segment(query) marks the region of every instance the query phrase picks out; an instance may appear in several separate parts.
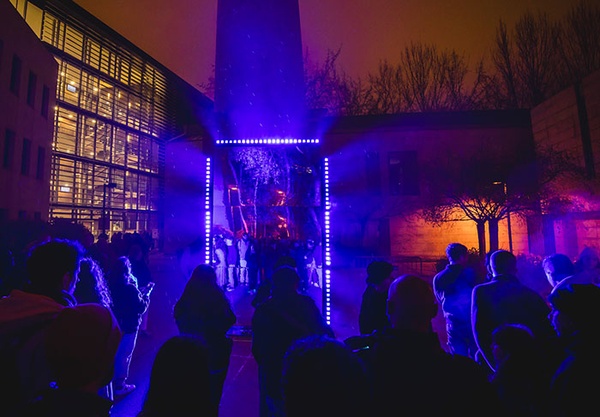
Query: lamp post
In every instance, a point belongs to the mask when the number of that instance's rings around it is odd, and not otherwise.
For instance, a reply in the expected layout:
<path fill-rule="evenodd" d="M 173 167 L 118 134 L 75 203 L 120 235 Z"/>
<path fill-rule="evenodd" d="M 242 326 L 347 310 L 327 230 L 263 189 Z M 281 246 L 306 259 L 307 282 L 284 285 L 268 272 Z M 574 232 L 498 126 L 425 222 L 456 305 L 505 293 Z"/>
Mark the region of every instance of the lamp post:
<path fill-rule="evenodd" d="M 103 184 L 103 198 L 102 219 L 102 234 L 106 234 L 106 210 L 107 188 L 111 189 L 116 188 L 117 184 L 113 182 L 110 182 Z"/>
<path fill-rule="evenodd" d="M 512 254 L 513 251 L 513 246 L 512 231 L 511 222 L 510 207 L 507 203 L 507 229 L 509 245 L 509 249 Z M 503 186 L 505 196 L 507 196 L 507 186 L 504 182 Z"/>
<path fill-rule="evenodd" d="M 509 250 L 512 254 L 513 250 L 512 227 L 511 222 L 510 207 L 507 200 L 507 186 L 506 182 L 501 181 L 497 181 L 492 184 L 498 185 L 502 185 L 503 187 L 503 193 L 505 198 L 505 202 L 507 213 L 507 230 L 509 245 Z"/>

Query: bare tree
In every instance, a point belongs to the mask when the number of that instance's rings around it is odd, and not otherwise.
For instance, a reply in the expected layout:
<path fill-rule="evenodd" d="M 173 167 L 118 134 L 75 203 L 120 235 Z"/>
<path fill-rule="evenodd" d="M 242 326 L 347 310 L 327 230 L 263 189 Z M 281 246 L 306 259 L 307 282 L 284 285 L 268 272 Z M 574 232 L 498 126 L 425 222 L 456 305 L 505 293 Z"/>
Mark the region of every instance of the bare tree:
<path fill-rule="evenodd" d="M 336 50 L 328 50 L 324 61 L 320 63 L 311 60 L 308 51 L 305 52 L 304 59 L 304 68 L 306 106 L 310 109 L 318 109 L 325 110 L 330 114 L 339 115 L 348 114 L 347 108 L 360 98 L 355 92 L 359 87 L 360 83 L 357 84 L 338 67 L 338 59 L 341 52 L 341 47 Z"/>
<path fill-rule="evenodd" d="M 404 112 L 419 112 L 453 110 L 470 110 L 481 107 L 480 100 L 483 75 L 483 66 L 481 62 L 475 69 L 473 84 L 469 86 L 468 80 L 470 73 L 465 57 L 453 50 L 447 51 L 439 51 L 436 46 L 415 42 L 406 47 L 401 54 L 398 64 L 394 65 L 385 60 L 381 62 L 376 73 L 368 75 L 368 85 L 364 91 L 369 97 L 363 102 L 369 106 L 364 112 L 370 114 L 390 114 Z"/>
<path fill-rule="evenodd" d="M 560 43 L 560 52 L 566 74 L 564 81 L 570 85 L 579 81 L 589 74 L 600 69 L 600 8 L 598 5 L 594 6 L 589 2 L 583 1 L 573 7 L 562 21 L 562 35 Z"/>
<path fill-rule="evenodd" d="M 528 12 L 517 21 L 513 29 L 509 30 L 504 22 L 500 20 L 496 34 L 496 41 L 492 56 L 492 71 L 484 78 L 485 92 L 485 101 L 487 106 L 499 109 L 510 108 L 531 108 L 572 84 L 579 82 L 593 71 L 600 69 L 600 8 L 584 1 L 574 6 L 561 21 L 552 21 L 547 14 L 540 12 L 536 14 Z"/>
<path fill-rule="evenodd" d="M 573 208 L 574 201 L 566 194 L 556 187 L 558 178 L 582 179 L 583 171 L 577 164 L 572 154 L 549 147 L 538 148 L 533 156 L 532 150 L 524 149 L 520 152 L 520 158 L 507 159 L 505 150 L 486 146 L 469 156 L 468 161 L 458 160 L 451 156 L 440 156 L 430 161 L 431 169 L 422 170 L 425 174 L 423 180 L 427 194 L 421 212 L 426 221 L 439 225 L 449 221 L 470 220 L 476 222 L 480 254 L 486 254 L 485 224 L 488 223 L 490 246 L 489 250 L 498 250 L 498 222 L 506 218 L 509 214 L 523 217 L 531 214 L 550 213 L 560 214 Z M 507 160 L 513 161 L 508 165 Z"/>

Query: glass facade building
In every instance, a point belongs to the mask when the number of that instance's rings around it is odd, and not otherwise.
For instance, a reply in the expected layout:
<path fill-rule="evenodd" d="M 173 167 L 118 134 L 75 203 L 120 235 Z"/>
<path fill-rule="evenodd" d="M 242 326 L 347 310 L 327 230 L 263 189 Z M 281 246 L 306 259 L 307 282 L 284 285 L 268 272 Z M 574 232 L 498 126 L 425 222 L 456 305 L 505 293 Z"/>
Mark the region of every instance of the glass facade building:
<path fill-rule="evenodd" d="M 170 138 L 184 136 L 186 126 L 201 124 L 198 109 L 212 108 L 212 102 L 167 69 L 70 0 L 29 1 L 11 0 L 13 5 L 54 56 L 59 65 L 56 95 L 50 190 L 50 218 L 68 218 L 89 228 L 95 235 L 105 229 L 109 233 L 133 231 L 150 231 L 156 236 L 162 229 L 161 209 L 164 187 L 165 144 Z"/>

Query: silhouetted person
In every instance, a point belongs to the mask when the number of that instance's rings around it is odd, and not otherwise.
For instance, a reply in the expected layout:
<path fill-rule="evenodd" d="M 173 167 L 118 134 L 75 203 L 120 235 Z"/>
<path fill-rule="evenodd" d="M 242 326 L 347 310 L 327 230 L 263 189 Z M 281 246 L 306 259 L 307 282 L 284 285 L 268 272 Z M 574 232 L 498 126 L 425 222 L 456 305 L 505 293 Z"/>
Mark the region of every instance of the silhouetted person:
<path fill-rule="evenodd" d="M 241 238 L 236 241 L 235 243 L 237 255 L 237 260 L 239 280 L 239 284 L 244 285 L 249 285 L 249 267 L 248 263 L 250 254 L 252 250 L 252 241 L 248 233 L 244 232 Z"/>
<path fill-rule="evenodd" d="M 598 252 L 595 248 L 587 247 L 582 250 L 574 265 L 575 270 L 573 275 L 564 280 L 564 283 L 575 284 L 593 284 L 600 285 L 600 261 Z"/>
<path fill-rule="evenodd" d="M 503 414 L 518 417 L 546 416 L 547 412 L 550 380 L 555 363 L 548 362 L 544 348 L 540 346 L 532 332 L 526 326 L 515 324 L 503 324 L 492 332 L 492 350 L 497 369 L 495 373 L 491 375 L 491 382 L 498 395 Z"/>
<path fill-rule="evenodd" d="M 550 319 L 559 338 L 566 347 L 566 356 L 553 376 L 549 399 L 550 405 L 548 415 L 555 417 L 578 416 L 594 414 L 598 408 L 597 398 L 600 387 L 598 376 L 600 372 L 600 321 L 600 288 L 592 284 L 570 284 L 559 288 L 548 297 L 552 308 Z"/>
<path fill-rule="evenodd" d="M 0 377 L 0 401 L 4 415 L 11 416 L 16 409 L 34 398 L 47 387 L 50 381 L 48 366 L 43 355 L 42 342 L 46 328 L 64 307 L 76 305 L 76 301 L 73 294 L 78 278 L 79 266 L 84 251 L 82 246 L 74 241 L 56 239 L 40 243 L 32 247 L 26 259 L 27 282 L 23 290 L 13 289 L 8 296 L 0 298 L 0 359 L 2 363 Z"/>
<path fill-rule="evenodd" d="M 328 417 L 337 415 L 347 417 L 365 417 L 371 415 L 372 409 L 372 399 L 369 382 L 364 364 L 343 342 L 324 336 L 315 336 L 302 339 L 294 343 L 288 350 L 284 359 L 282 383 L 285 413 L 286 417 Z"/>
<path fill-rule="evenodd" d="M 201 338 L 206 344 L 209 355 L 209 365 L 211 373 L 211 396 L 215 412 L 218 410 L 229 365 L 233 342 L 226 332 L 236 323 L 236 318 L 229 301 L 222 288 L 218 285 L 215 270 L 210 265 L 199 265 L 193 272 L 181 296 L 174 307 L 174 318 L 181 335 L 191 335 Z"/>
<path fill-rule="evenodd" d="M 107 234 L 101 233 L 98 237 L 96 242 L 90 246 L 87 252 L 87 256 L 89 256 L 96 260 L 102 269 L 105 275 L 109 272 L 110 268 L 117 257 L 115 250 L 115 246 L 109 242 L 109 238 Z"/>
<path fill-rule="evenodd" d="M 294 341 L 312 335 L 327 335 L 334 338 L 333 332 L 322 316 L 315 302 L 309 296 L 298 293 L 299 277 L 295 269 L 288 267 L 280 267 L 274 272 L 272 294 L 270 298 L 255 309 L 252 319 L 252 353 L 258 365 L 260 417 L 278 417 L 283 416 L 283 403 L 281 387 L 281 379 L 284 354 Z"/>
<path fill-rule="evenodd" d="M 393 265 L 385 261 L 373 261 L 368 265 L 367 270 L 366 287 L 362 295 L 361 303 L 359 313 L 359 330 L 361 334 L 369 334 L 377 330 L 381 330 L 389 326 L 389 322 L 386 310 L 388 289 L 392 279 Z"/>
<path fill-rule="evenodd" d="M 153 362 L 148 390 L 141 411 L 136 417 L 183 417 L 194 416 L 203 417 L 217 415 L 211 396 L 211 378 L 209 366 L 209 353 L 204 341 L 195 336 L 189 335 L 184 336 L 180 335 L 170 338 L 161 346 Z"/>
<path fill-rule="evenodd" d="M 101 388 L 109 384 L 113 375 L 115 357 L 122 336 L 116 319 L 109 309 L 98 304 L 82 304 L 63 309 L 48 327 L 44 339 L 44 352 L 55 387 L 47 389 L 26 408 L 20 416 L 25 417 L 80 417 L 84 416 L 109 417 L 113 401 L 98 394 Z"/>
<path fill-rule="evenodd" d="M 91 303 L 99 304 L 112 311 L 112 299 L 108 285 L 105 279 L 104 274 L 99 264 L 92 258 L 88 256 L 82 259 L 80 263 L 80 270 L 78 275 L 79 281 L 77 284 L 74 294 L 78 304 Z M 100 394 L 111 400 L 114 400 L 112 382 L 111 382 L 102 388 Z"/>
<path fill-rule="evenodd" d="M 551 292 L 563 281 L 574 274 L 574 265 L 570 258 L 567 255 L 559 253 L 555 253 L 555 254 L 545 257 L 542 262 L 542 266 L 547 279 L 551 287 Z"/>
<path fill-rule="evenodd" d="M 432 328 L 432 321 L 437 314 L 438 306 L 431 285 L 415 275 L 403 275 L 394 280 L 389 288 L 387 309 L 391 327 L 369 336 L 361 336 L 350 338 L 346 341 L 366 363 L 372 382 L 375 407 L 371 415 L 383 417 L 392 416 L 428 416 L 451 415 L 472 416 L 493 415 L 497 408 L 497 399 L 484 369 L 471 358 L 446 352 L 441 346 L 437 335 Z"/>
<path fill-rule="evenodd" d="M 502 324 L 522 324 L 529 328 L 540 341 L 553 338 L 554 333 L 547 319 L 549 308 L 544 298 L 532 289 L 522 284 L 517 277 L 517 259 L 512 253 L 504 250 L 498 250 L 493 253 L 490 260 L 490 264 L 493 275 L 492 281 L 475 286 L 472 293 L 472 319 L 473 333 L 481 360 L 488 364 L 491 371 L 495 371 L 496 367 L 492 352 L 492 332 Z"/>
<path fill-rule="evenodd" d="M 150 292 L 140 292 L 134 276 L 131 272 L 131 265 L 129 260 L 125 255 L 115 261 L 108 275 L 108 282 L 113 301 L 113 310 L 123 334 L 115 362 L 115 373 L 113 383 L 113 391 L 115 396 L 125 395 L 134 390 L 137 386 L 128 383 L 130 365 L 137 341 L 138 333 L 142 318 L 148 307 Z"/>
<path fill-rule="evenodd" d="M 141 235 L 138 235 L 139 242 L 134 242 L 130 245 L 128 253 L 128 258 L 131 264 L 131 271 L 137 282 L 138 288 L 142 293 L 150 293 L 155 284 L 150 267 L 148 258 L 145 254 L 145 244 L 142 240 Z M 147 310 L 142 316 L 142 320 L 139 329 L 139 333 L 147 336 L 152 335 L 148 329 L 148 324 L 149 310 L 151 298 L 148 296 L 149 302 Z"/>
<path fill-rule="evenodd" d="M 471 298 L 472 290 L 478 282 L 475 270 L 468 266 L 468 248 L 460 243 L 450 243 L 446 249 L 446 254 L 449 264 L 433 278 L 433 287 L 435 295 L 442 309 L 446 324 L 447 344 L 449 352 L 474 358 L 477 348 L 473 336 L 471 322 Z"/>
<path fill-rule="evenodd" d="M 266 301 L 271 295 L 273 285 L 272 272 L 270 277 L 265 276 L 265 278 L 259 285 L 256 293 L 254 297 L 251 302 L 251 305 L 255 308 L 259 305 Z M 280 267 L 285 266 L 290 267 L 296 269 L 296 261 L 293 257 L 289 256 L 279 256 L 273 266 L 273 271 Z"/>

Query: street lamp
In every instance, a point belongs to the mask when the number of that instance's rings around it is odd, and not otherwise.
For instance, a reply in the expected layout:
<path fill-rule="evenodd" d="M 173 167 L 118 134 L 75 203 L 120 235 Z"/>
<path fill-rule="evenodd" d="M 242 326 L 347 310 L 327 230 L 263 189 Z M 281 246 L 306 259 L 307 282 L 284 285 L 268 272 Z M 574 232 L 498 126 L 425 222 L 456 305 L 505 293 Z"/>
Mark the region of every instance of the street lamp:
<path fill-rule="evenodd" d="M 112 189 L 117 187 L 117 183 L 112 182 L 108 182 L 108 183 L 103 184 L 103 197 L 102 218 L 102 234 L 106 234 L 106 202 L 107 196 L 106 198 L 107 188 L 108 188 Z"/>
<path fill-rule="evenodd" d="M 511 222 L 510 207 L 507 200 L 507 184 L 504 182 L 496 181 L 498 182 L 494 182 L 494 184 L 503 186 L 503 192 L 505 197 L 505 201 L 507 216 L 507 230 L 509 245 L 509 250 L 512 254 L 513 250 L 513 248 L 512 229 Z"/>

